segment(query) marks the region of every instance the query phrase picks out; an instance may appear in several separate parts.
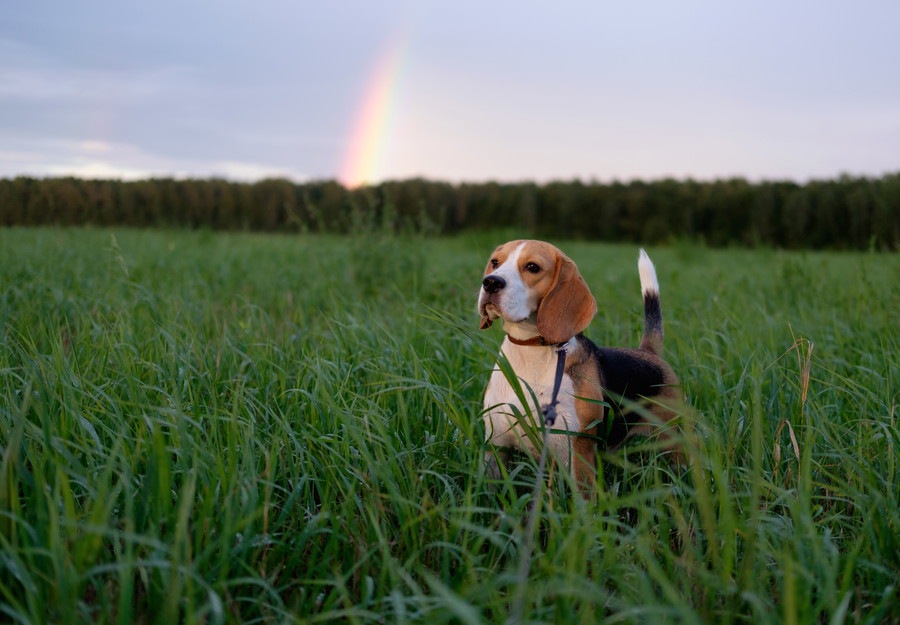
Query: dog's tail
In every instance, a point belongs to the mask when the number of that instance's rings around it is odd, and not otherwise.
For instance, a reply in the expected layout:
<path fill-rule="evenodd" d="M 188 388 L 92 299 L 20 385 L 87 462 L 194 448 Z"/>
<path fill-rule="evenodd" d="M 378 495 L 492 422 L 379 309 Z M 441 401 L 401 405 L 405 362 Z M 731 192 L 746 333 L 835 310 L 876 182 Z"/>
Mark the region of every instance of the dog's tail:
<path fill-rule="evenodd" d="M 641 248 L 638 263 L 644 307 L 644 332 L 640 344 L 640 348 L 661 356 L 663 352 L 663 325 L 660 301 L 659 286 L 654 265 L 645 251 Z"/>

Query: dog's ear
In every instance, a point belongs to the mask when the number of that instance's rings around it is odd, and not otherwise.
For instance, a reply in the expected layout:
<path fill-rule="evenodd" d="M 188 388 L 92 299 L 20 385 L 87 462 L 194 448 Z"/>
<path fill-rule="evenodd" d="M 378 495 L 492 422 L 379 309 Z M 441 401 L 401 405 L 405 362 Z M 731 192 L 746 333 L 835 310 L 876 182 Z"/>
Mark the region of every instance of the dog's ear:
<path fill-rule="evenodd" d="M 537 312 L 537 329 L 547 344 L 556 344 L 565 342 L 584 330 L 589 324 L 598 309 L 595 300 L 573 261 L 560 254 L 556 263 L 554 281 L 547 294 L 540 303 Z"/>

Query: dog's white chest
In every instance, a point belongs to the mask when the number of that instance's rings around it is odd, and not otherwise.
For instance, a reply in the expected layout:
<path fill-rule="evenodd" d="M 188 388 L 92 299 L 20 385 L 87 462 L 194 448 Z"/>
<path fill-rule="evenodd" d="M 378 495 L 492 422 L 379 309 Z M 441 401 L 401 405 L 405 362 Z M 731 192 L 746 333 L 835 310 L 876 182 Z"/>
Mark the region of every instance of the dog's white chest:
<path fill-rule="evenodd" d="M 539 425 L 542 418 L 542 409 L 550 403 L 556 374 L 557 358 L 555 349 L 516 346 L 506 341 L 503 345 L 503 349 L 521 384 L 528 408 L 523 404 L 513 387 L 497 366 L 492 373 L 484 398 L 486 437 L 491 444 L 503 447 L 515 447 L 531 452 L 535 451 L 534 441 L 540 440 L 541 436 Z M 577 433 L 580 429 L 576 412 L 573 384 L 569 375 L 563 375 L 558 397 L 557 416 L 553 429 Z M 550 436 L 550 452 L 556 459 L 568 465 L 573 437 L 564 433 L 555 433 Z M 534 432 L 529 437 L 528 430 Z"/>

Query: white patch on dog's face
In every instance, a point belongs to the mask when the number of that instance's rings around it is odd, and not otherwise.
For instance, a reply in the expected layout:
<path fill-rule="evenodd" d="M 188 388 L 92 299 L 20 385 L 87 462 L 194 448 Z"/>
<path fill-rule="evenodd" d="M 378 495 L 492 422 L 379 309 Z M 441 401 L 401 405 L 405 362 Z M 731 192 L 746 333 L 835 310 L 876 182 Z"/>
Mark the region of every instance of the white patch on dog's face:
<path fill-rule="evenodd" d="M 478 304 L 479 312 L 492 320 L 501 317 L 507 322 L 515 323 L 525 321 L 536 311 L 538 303 L 538 296 L 533 289 L 528 288 L 523 280 L 519 267 L 519 258 L 527 242 L 522 242 L 512 251 L 502 263 L 484 277 L 487 278 L 499 278 L 505 282 L 505 286 L 493 293 L 489 293 L 483 285 L 480 290 Z"/>

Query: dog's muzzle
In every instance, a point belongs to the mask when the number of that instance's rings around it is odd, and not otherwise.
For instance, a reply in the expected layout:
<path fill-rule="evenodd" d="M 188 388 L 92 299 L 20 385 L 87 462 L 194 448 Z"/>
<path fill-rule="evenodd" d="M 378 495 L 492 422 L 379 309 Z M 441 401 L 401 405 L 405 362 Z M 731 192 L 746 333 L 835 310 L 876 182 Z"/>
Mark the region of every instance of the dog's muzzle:
<path fill-rule="evenodd" d="M 494 319 L 498 318 L 500 314 L 498 303 L 493 296 L 506 287 L 507 283 L 505 279 L 499 276 L 491 275 L 487 275 L 482 282 L 483 292 L 481 297 L 480 310 L 482 317 L 480 325 L 480 329 L 488 329 L 492 324 Z"/>

